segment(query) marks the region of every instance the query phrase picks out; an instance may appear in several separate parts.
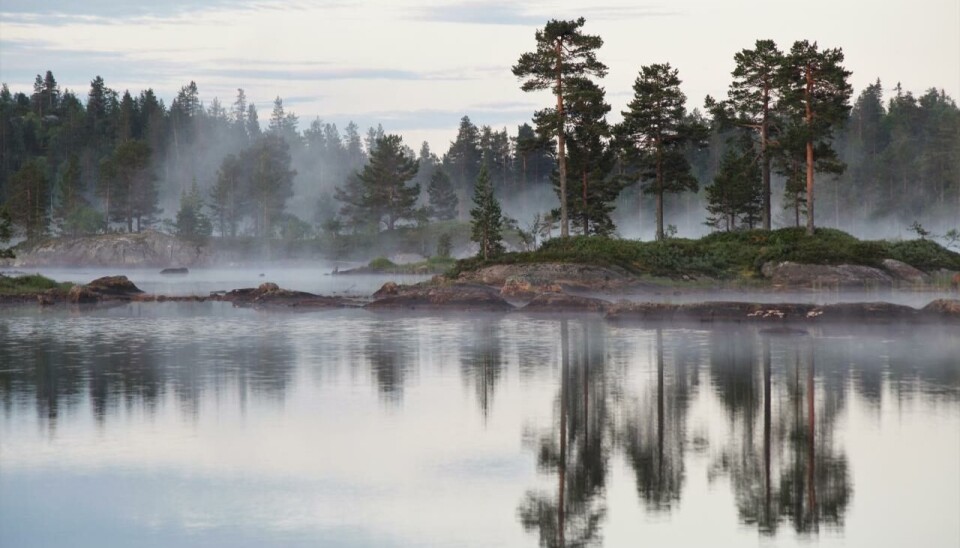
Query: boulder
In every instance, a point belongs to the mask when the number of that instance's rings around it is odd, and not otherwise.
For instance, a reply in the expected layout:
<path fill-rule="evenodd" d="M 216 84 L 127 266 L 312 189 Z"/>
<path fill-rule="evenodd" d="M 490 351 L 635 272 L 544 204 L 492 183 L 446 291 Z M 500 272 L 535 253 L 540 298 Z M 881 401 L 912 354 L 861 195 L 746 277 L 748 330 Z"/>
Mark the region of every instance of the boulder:
<path fill-rule="evenodd" d="M 894 259 L 884 259 L 882 262 L 884 269 L 893 276 L 896 280 L 912 284 L 929 284 L 932 277 L 908 264 Z"/>
<path fill-rule="evenodd" d="M 474 311 L 478 310 L 489 311 L 511 311 L 515 308 L 504 300 L 497 290 L 486 285 L 457 283 L 444 285 L 425 285 L 410 286 L 394 295 L 385 296 L 367 304 L 365 308 L 373 310 L 395 310 L 399 309 L 416 310 L 437 310 Z"/>
<path fill-rule="evenodd" d="M 90 282 L 86 287 L 104 296 L 115 296 L 120 297 L 144 293 L 125 276 L 120 276 L 109 276 L 96 279 Z"/>
<path fill-rule="evenodd" d="M 925 306 L 922 310 L 924 314 L 935 318 L 942 319 L 960 320 L 960 300 L 956 299 L 937 299 Z"/>
<path fill-rule="evenodd" d="M 74 304 L 90 304 L 99 302 L 101 298 L 99 294 L 90 289 L 86 286 L 82 285 L 75 285 L 69 290 L 67 297 L 67 302 Z"/>
<path fill-rule="evenodd" d="M 520 310 L 524 312 L 546 313 L 561 312 L 578 312 L 603 313 L 610 304 L 609 302 L 601 299 L 572 295 L 564 293 L 551 292 L 539 294 Z"/>
<path fill-rule="evenodd" d="M 540 294 L 545 293 L 559 293 L 563 291 L 560 285 L 549 280 L 528 275 L 511 276 L 506 279 L 501 289 L 500 294 L 505 297 L 509 298 L 524 299 L 531 299 Z"/>
<path fill-rule="evenodd" d="M 390 281 L 385 283 L 380 289 L 373 293 L 373 298 L 380 298 L 388 296 L 397 295 L 399 292 L 399 286 L 394 282 Z"/>
<path fill-rule="evenodd" d="M 67 295 L 67 302 L 75 304 L 84 304 L 100 302 L 105 300 L 122 301 L 129 301 L 144 293 L 125 276 L 109 276 L 96 279 L 85 285 L 77 285 L 72 287 Z"/>
<path fill-rule="evenodd" d="M 764 276 L 770 279 L 775 286 L 788 287 L 866 287 L 870 288 L 881 287 L 889 287 L 893 285 L 895 279 L 884 271 L 876 268 L 859 265 L 827 265 L 803 264 L 787 261 L 778 263 L 770 262 L 763 265 L 761 271 Z"/>

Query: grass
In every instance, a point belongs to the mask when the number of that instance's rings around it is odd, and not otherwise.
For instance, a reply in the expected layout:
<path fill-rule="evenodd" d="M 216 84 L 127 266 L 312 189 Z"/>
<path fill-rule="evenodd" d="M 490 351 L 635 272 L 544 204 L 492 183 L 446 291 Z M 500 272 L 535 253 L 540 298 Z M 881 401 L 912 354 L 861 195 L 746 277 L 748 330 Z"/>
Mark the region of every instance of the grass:
<path fill-rule="evenodd" d="M 475 258 L 459 261 L 448 274 L 453 275 L 495 264 L 522 264 L 552 262 L 589 264 L 619 268 L 632 274 L 676 278 L 686 275 L 726 279 L 748 280 L 760 277 L 760 271 L 764 263 L 788 261 L 800 263 L 829 265 L 848 264 L 880 267 L 884 259 L 896 259 L 923 270 L 947 269 L 960 271 L 960 254 L 946 249 L 931 240 L 895 241 L 863 241 L 841 231 L 833 229 L 818 229 L 814 236 L 807 236 L 802 228 L 787 228 L 771 231 L 758 230 L 712 234 L 700 239 L 671 239 L 661 242 L 647 242 L 584 236 L 549 240 L 537 252 L 509 253 L 488 261 Z"/>
<path fill-rule="evenodd" d="M 446 272 L 455 265 L 456 260 L 449 257 L 442 257 L 434 256 L 425 261 L 405 264 L 396 264 L 384 257 L 379 257 L 373 260 L 368 264 L 368 268 L 376 273 L 393 274 L 440 274 Z"/>
<path fill-rule="evenodd" d="M 73 285 L 69 282 L 59 283 L 53 280 L 38 274 L 31 275 L 11 276 L 0 275 L 0 295 L 18 295 L 40 293 L 52 289 L 59 289 L 67 292 Z"/>

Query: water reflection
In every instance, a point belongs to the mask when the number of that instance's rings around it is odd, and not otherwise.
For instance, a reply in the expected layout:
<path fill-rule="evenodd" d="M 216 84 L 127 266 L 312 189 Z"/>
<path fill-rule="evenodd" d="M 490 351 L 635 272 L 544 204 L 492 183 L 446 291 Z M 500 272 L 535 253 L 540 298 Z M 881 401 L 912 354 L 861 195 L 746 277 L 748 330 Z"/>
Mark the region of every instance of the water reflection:
<path fill-rule="evenodd" d="M 609 454 L 604 368 L 603 339 L 595 340 L 591 350 L 589 326 L 582 324 L 573 333 L 573 350 L 569 322 L 565 318 L 560 322 L 560 384 L 555 406 L 554 428 L 533 435 L 538 469 L 542 474 L 556 476 L 556 491 L 531 490 L 526 493 L 518 509 L 519 518 L 525 529 L 537 532 L 541 546 L 585 546 L 599 540 L 601 523 L 606 511 L 604 492 Z"/>
<path fill-rule="evenodd" d="M 651 524 L 689 523 L 691 508 L 732 509 L 745 532 L 781 542 L 840 535 L 856 524 L 853 515 L 907 520 L 897 501 L 911 496 L 921 508 L 939 492 L 911 492 L 903 477 L 926 474 L 955 492 L 960 483 L 949 469 L 914 470 L 932 458 L 960 459 L 956 432 L 932 430 L 943 444 L 920 456 L 901 447 L 881 451 L 864 441 L 920 432 L 915 439 L 935 440 L 921 430 L 924 422 L 956 426 L 960 408 L 960 334 L 943 327 L 918 330 L 847 328 L 844 332 L 766 333 L 753 328 L 716 326 L 706 329 L 610 325 L 598 319 L 483 316 L 456 318 L 394 318 L 351 311 L 333 314 L 276 315 L 216 306 L 133 306 L 86 314 L 22 313 L 0 317 L 0 484 L 20 486 L 16 501 L 41 492 L 22 468 L 33 459 L 20 447 L 53 448 L 51 462 L 104 458 L 96 437 L 113 431 L 112 444 L 129 454 L 135 483 L 152 473 L 153 460 L 151 433 L 176 420 L 179 433 L 229 431 L 238 454 L 221 456 L 225 469 L 237 461 L 249 466 L 240 477 L 276 474 L 337 500 L 347 496 L 363 518 L 358 527 L 374 526 L 372 515 L 424 516 L 398 544 L 444 544 L 429 535 L 440 524 L 428 510 L 443 482 L 469 484 L 458 520 L 479 525 L 502 512 L 519 537 L 546 546 L 618 545 L 651 534 Z M 862 483 L 876 467 L 900 480 L 890 497 L 871 496 L 879 487 Z M 215 454 L 202 435 L 182 435 L 172 453 Z M 255 456 L 263 437 L 275 432 L 276 454 L 260 461 Z M 694 516 L 704 544 L 722 529 Z M 236 497 L 256 496 L 251 486 L 234 482 Z M 956 534 L 943 525 L 930 538 L 952 541 Z M 14 499 L 0 490 L 0 510 L 14 508 Z M 257 431 L 245 423 L 266 415 L 271 419 Z M 390 501 L 367 507 L 368 498 L 385 494 Z M 937 508 L 957 509 L 955 502 L 940 498 Z M 0 512 L 0 545 L 9 523 Z M 369 454 L 389 442 L 390 455 Z M 185 477 L 210 475 L 187 466 Z M 138 438 L 140 445 L 124 446 L 126 437 Z M 56 470 L 69 481 L 69 464 Z M 167 545 L 192 544 L 176 536 Z M 364 538 L 387 538 L 381 529 Z M 330 543 L 350 544 L 334 534 Z"/>

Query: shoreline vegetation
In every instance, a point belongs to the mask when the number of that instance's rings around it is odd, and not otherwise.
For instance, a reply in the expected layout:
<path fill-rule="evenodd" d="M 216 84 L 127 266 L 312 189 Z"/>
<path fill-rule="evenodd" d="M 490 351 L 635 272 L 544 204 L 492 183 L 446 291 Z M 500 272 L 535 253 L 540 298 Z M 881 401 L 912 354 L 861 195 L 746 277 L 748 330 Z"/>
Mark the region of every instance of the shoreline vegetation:
<path fill-rule="evenodd" d="M 960 255 L 924 238 L 908 241 L 862 241 L 837 230 L 819 229 L 809 237 L 801 227 L 766 231 L 760 230 L 712 234 L 697 240 L 671 238 L 652 243 L 599 237 L 573 237 L 548 241 L 536 251 L 505 253 L 492 257 L 457 260 L 444 256 L 409 264 L 397 264 L 381 256 L 362 267 L 333 274 L 436 274 L 431 280 L 411 285 L 387 284 L 368 298 L 331 297 L 283 289 L 269 282 L 256 288 L 230 289 L 199 296 L 146 295 L 124 276 L 102 278 L 85 285 L 61 284 L 39 275 L 0 276 L 0 304 L 19 304 L 37 302 L 42 305 L 183 301 L 224 301 L 243 306 L 309 310 L 360 307 L 376 311 L 389 310 L 417 311 L 578 312 L 599 313 L 616 320 L 773 322 L 874 321 L 960 321 L 960 299 L 938 299 L 921 309 L 886 303 L 849 303 L 822 305 L 795 303 L 706 302 L 679 304 L 644 302 L 643 296 L 719 291 L 734 295 L 738 291 L 806 289 L 814 290 L 869 289 L 956 291 L 960 288 Z M 633 302 L 611 302 L 629 294 Z"/>

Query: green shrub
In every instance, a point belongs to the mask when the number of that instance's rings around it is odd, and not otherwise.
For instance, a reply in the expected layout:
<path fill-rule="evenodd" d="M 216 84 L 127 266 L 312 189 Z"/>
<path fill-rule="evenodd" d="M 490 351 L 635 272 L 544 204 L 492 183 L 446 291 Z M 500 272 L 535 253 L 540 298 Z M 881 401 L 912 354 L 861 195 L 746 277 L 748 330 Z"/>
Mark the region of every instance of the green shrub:
<path fill-rule="evenodd" d="M 60 283 L 38 274 L 33 275 L 11 276 L 0 275 L 0 294 L 21 294 L 38 293 L 46 291 L 50 289 L 59 288 L 65 291 L 71 288 L 73 284 L 68 282 Z"/>
<path fill-rule="evenodd" d="M 385 257 L 379 257 L 372 260 L 368 265 L 369 268 L 374 270 L 381 271 L 385 271 L 390 270 L 396 268 L 397 265 Z"/>

